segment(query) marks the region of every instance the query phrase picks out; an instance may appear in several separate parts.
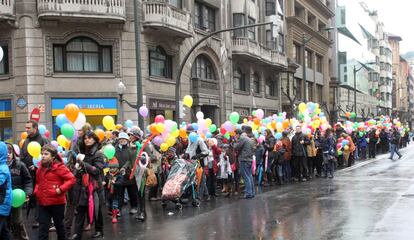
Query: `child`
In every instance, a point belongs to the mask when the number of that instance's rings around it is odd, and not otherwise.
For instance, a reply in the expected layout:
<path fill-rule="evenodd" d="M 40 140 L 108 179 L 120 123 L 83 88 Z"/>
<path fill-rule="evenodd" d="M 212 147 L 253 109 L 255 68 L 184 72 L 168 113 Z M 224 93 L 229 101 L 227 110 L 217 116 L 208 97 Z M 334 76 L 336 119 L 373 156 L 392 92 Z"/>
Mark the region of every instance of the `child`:
<path fill-rule="evenodd" d="M 220 155 L 219 159 L 219 163 L 217 164 L 219 168 L 219 173 L 218 178 L 222 180 L 223 186 L 222 193 L 225 193 L 225 197 L 230 195 L 230 184 L 231 186 L 229 179 L 231 180 L 232 172 L 229 157 L 226 153 L 229 147 L 226 143 L 223 146 L 223 150 Z"/>
<path fill-rule="evenodd" d="M 112 216 L 112 223 L 118 223 L 117 216 L 119 212 L 119 206 L 120 192 L 122 185 L 122 181 L 123 177 L 120 173 L 118 160 L 114 157 L 108 163 L 109 171 L 107 175 L 105 177 L 105 185 L 107 200 L 107 206 Z"/>
<path fill-rule="evenodd" d="M 6 144 L 4 142 L 0 142 L 0 237 L 5 240 L 10 240 L 11 238 L 9 229 L 7 225 L 7 219 L 10 214 L 11 209 L 12 193 L 12 182 L 11 175 L 9 169 L 7 165 L 7 160 L 8 152 Z"/>

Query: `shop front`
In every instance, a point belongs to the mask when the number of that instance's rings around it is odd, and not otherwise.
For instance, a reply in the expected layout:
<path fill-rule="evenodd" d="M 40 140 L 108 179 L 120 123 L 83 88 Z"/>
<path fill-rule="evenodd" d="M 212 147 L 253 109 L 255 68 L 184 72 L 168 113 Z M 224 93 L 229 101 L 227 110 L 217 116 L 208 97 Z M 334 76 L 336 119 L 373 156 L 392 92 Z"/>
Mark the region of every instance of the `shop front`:
<path fill-rule="evenodd" d="M 148 98 L 148 106 L 150 114 L 149 115 L 150 119 L 149 120 L 151 123 L 154 122 L 156 116 L 158 115 L 162 115 L 167 119 L 175 119 L 175 101 L 159 99 L 152 98 Z"/>
<path fill-rule="evenodd" d="M 82 113 L 86 116 L 86 121 L 91 124 L 95 128 L 100 128 L 105 129 L 102 125 L 102 120 L 104 116 L 112 116 L 116 123 L 118 114 L 117 105 L 117 98 L 52 98 L 51 102 L 53 122 L 53 137 L 57 137 L 59 129 L 56 123 L 56 117 L 60 114 L 64 113 L 64 108 L 67 104 L 72 103 L 77 105 Z"/>
<path fill-rule="evenodd" d="M 0 100 L 0 140 L 2 141 L 13 142 L 13 134 L 12 121 L 12 117 L 11 100 Z"/>

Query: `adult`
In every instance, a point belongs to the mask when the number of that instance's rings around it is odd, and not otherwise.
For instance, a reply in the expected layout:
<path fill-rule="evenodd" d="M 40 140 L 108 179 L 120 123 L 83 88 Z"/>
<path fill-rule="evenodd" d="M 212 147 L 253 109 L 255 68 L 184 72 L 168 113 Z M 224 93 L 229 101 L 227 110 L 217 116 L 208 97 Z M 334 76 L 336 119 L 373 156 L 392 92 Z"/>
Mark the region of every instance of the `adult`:
<path fill-rule="evenodd" d="M 376 131 L 377 130 L 373 129 L 369 132 L 369 146 L 368 144 L 369 156 L 367 157 L 372 158 L 376 158 L 376 148 L 379 138 L 376 133 Z"/>
<path fill-rule="evenodd" d="M 104 159 L 103 155 L 99 150 L 99 137 L 93 132 L 89 130 L 82 138 L 82 142 L 80 146 L 80 154 L 77 155 L 75 169 L 76 183 L 74 187 L 78 194 L 76 196 L 78 204 L 76 210 L 77 214 L 75 218 L 75 232 L 71 239 L 78 240 L 82 239 L 83 225 L 85 221 L 86 215 L 89 211 L 89 209 L 93 209 L 94 211 L 91 216 L 89 216 L 88 222 L 91 223 L 93 218 L 95 219 L 95 234 L 91 237 L 96 238 L 103 237 L 103 218 L 104 196 L 103 185 L 102 187 L 103 177 Z M 92 198 L 93 202 L 88 201 Z"/>
<path fill-rule="evenodd" d="M 66 238 L 64 222 L 64 216 L 66 200 L 66 193 L 75 183 L 75 178 L 69 169 L 64 165 L 63 161 L 59 155 L 57 149 L 49 144 L 42 147 L 42 159 L 36 174 L 37 175 L 34 193 L 37 199 L 39 206 L 39 229 L 38 240 L 45 240 L 49 239 L 49 229 L 52 218 L 57 232 L 58 240 L 65 240 Z"/>
<path fill-rule="evenodd" d="M 392 131 L 392 132 L 390 140 L 390 155 L 389 159 L 393 160 L 394 153 L 395 153 L 399 156 L 399 160 L 402 156 L 402 155 L 399 151 L 399 144 L 401 136 L 399 132 L 395 127 Z"/>
<path fill-rule="evenodd" d="M 32 195 L 33 189 L 33 185 L 31 176 L 28 169 L 24 163 L 20 161 L 19 156 L 19 149 L 17 146 L 7 143 L 8 156 L 7 160 L 7 164 L 9 168 L 11 174 L 12 180 L 12 189 L 19 189 L 23 190 L 26 194 L 27 198 Z M 24 224 L 23 213 L 23 206 L 16 208 L 12 208 L 11 217 L 11 227 L 13 230 L 13 234 L 15 238 L 23 240 L 28 240 L 29 238 Z"/>
<path fill-rule="evenodd" d="M 295 134 L 292 138 L 291 143 L 292 141 L 292 158 L 294 169 L 295 181 L 299 180 L 304 181 L 306 181 L 306 177 L 308 173 L 308 172 L 305 147 L 310 143 L 308 138 L 302 133 L 302 130 L 300 126 L 297 126 L 295 130 Z"/>
<path fill-rule="evenodd" d="M 290 182 L 291 180 L 291 164 L 292 148 L 292 144 L 290 138 L 288 137 L 288 133 L 287 131 L 283 131 L 282 134 L 282 138 L 281 140 L 284 146 L 285 152 L 283 156 L 283 164 L 282 168 L 283 170 L 284 182 Z"/>
<path fill-rule="evenodd" d="M 380 133 L 379 138 L 380 136 L 380 143 L 381 153 L 383 153 L 383 154 L 388 152 L 389 148 L 389 142 L 387 130 L 383 128 Z"/>
<path fill-rule="evenodd" d="M 272 133 L 270 129 L 266 129 L 264 133 L 265 139 L 264 143 L 263 143 L 265 151 L 264 165 L 263 167 L 266 174 L 267 179 L 267 183 L 263 186 L 268 186 L 272 185 L 272 173 L 274 173 L 274 167 L 277 165 L 274 162 L 276 158 L 277 153 L 274 151 L 274 147 L 276 143 L 276 140 Z"/>
<path fill-rule="evenodd" d="M 27 137 L 24 142 L 22 146 L 21 153 L 21 159 L 26 166 L 29 170 L 31 174 L 33 181 L 33 185 L 35 182 L 36 167 L 33 164 L 33 160 L 32 156 L 28 153 L 27 147 L 30 142 L 37 142 L 39 143 L 41 147 L 42 147 L 50 142 L 45 138 L 40 135 L 38 128 L 38 124 L 35 120 L 30 120 L 26 122 L 25 126 L 25 130 L 27 134 Z M 38 214 L 38 208 L 36 204 L 36 199 L 32 196 L 29 203 L 29 208 L 35 207 L 36 208 L 35 215 L 35 219 L 32 225 L 33 229 L 39 227 Z"/>
<path fill-rule="evenodd" d="M 323 171 L 321 176 L 327 178 L 325 177 L 333 178 L 334 166 L 335 145 L 335 141 L 330 129 L 326 129 L 324 137 L 321 140 L 321 145 L 323 157 L 323 166 L 322 164 Z"/>
<path fill-rule="evenodd" d="M 0 141 L 0 239 L 5 240 L 10 240 L 11 238 L 9 228 L 7 225 L 7 218 L 9 217 L 11 209 L 12 193 L 12 181 L 10 171 L 7 165 L 7 156 L 8 156 L 6 143 Z"/>
<path fill-rule="evenodd" d="M 245 195 L 240 198 L 254 198 L 255 196 L 254 182 L 252 174 L 252 165 L 254 150 L 254 145 L 252 141 L 248 136 L 242 135 L 242 131 L 238 128 L 235 132 L 235 136 L 236 142 L 234 148 L 238 153 L 238 160 L 240 164 L 240 171 L 245 183 Z"/>

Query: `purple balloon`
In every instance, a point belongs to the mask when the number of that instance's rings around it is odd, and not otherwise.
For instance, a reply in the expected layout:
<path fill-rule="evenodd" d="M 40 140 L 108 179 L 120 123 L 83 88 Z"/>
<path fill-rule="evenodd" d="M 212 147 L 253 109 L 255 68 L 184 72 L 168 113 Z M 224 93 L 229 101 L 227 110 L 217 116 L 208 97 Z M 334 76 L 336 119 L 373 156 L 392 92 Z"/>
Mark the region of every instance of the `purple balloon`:
<path fill-rule="evenodd" d="M 158 146 L 160 146 L 163 142 L 163 140 L 161 136 L 157 136 L 153 139 L 153 143 Z"/>
<path fill-rule="evenodd" d="M 52 145 L 56 148 L 60 147 L 59 146 L 58 142 L 56 141 L 51 141 L 51 145 Z"/>
<path fill-rule="evenodd" d="M 225 130 L 228 132 L 232 132 L 234 128 L 233 127 L 232 123 L 230 121 L 226 121 L 223 125 Z"/>
<path fill-rule="evenodd" d="M 147 107 L 145 106 L 141 106 L 139 109 L 139 113 L 142 117 L 146 118 L 148 116 L 148 112 L 149 112 Z"/>

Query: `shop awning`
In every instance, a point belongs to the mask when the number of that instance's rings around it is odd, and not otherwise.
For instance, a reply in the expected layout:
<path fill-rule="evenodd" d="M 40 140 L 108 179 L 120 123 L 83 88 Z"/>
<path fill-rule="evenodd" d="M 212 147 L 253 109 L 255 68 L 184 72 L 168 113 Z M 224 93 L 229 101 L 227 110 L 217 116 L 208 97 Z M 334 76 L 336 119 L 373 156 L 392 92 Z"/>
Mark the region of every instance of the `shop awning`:
<path fill-rule="evenodd" d="M 11 106 L 11 100 L 0 100 L 0 118 L 10 118 L 12 117 Z"/>
<path fill-rule="evenodd" d="M 117 98 L 76 98 L 72 99 L 66 98 L 53 98 L 52 101 L 52 116 L 56 116 L 60 114 L 64 113 L 64 107 L 68 104 L 72 103 L 77 105 L 82 113 L 88 116 L 98 116 L 113 115 L 117 115 Z"/>

